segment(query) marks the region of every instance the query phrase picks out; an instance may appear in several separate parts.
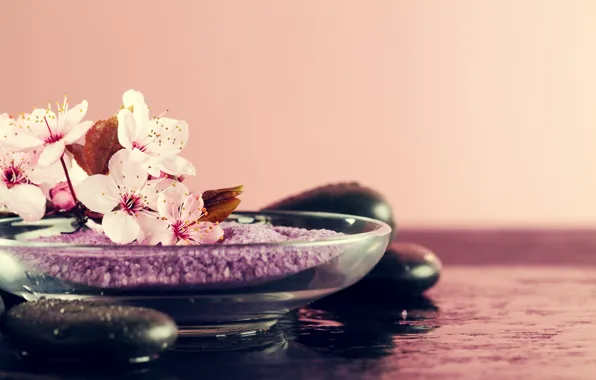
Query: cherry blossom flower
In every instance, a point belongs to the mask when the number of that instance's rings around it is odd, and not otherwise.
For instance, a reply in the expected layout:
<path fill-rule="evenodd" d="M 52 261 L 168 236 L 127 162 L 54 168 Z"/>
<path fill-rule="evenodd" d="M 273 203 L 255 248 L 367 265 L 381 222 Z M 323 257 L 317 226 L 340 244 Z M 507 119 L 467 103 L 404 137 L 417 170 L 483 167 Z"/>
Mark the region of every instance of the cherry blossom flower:
<path fill-rule="evenodd" d="M 196 171 L 194 166 L 187 160 L 177 155 L 184 149 L 188 139 L 188 124 L 184 121 L 159 116 L 150 118 L 149 113 L 149 108 L 145 103 L 144 97 L 139 91 L 129 90 L 123 94 L 123 107 L 118 114 L 118 136 L 120 144 L 125 148 L 133 151 L 133 158 L 146 164 L 148 173 L 154 177 L 160 177 L 162 172 L 173 176 L 188 175 L 195 175 Z"/>
<path fill-rule="evenodd" d="M 166 223 L 160 225 L 158 222 L 153 222 L 152 229 L 148 232 L 149 244 L 178 245 L 189 245 L 210 244 L 222 239 L 224 233 L 223 229 L 214 223 L 208 222 L 198 222 L 205 212 L 203 199 L 200 193 L 194 193 L 190 194 L 187 192 L 171 190 L 160 193 L 157 204 L 160 219 Z"/>
<path fill-rule="evenodd" d="M 34 150 L 19 152 L 15 152 L 4 149 L 0 151 L 0 203 L 4 205 L 12 212 L 18 215 L 26 222 L 32 222 L 40 220 L 45 214 L 46 208 L 46 197 L 38 185 L 47 183 L 54 184 L 60 180 L 62 174 L 59 165 L 54 165 L 49 168 L 41 169 L 37 167 L 37 163 L 39 156 L 39 152 Z"/>
<path fill-rule="evenodd" d="M 176 181 L 167 178 L 154 180 L 148 180 L 145 167 L 141 163 L 131 160 L 131 151 L 123 149 L 114 154 L 108 163 L 109 175 L 93 175 L 83 180 L 75 189 L 76 195 L 89 210 L 103 214 L 102 227 L 106 235 L 113 241 L 120 244 L 125 244 L 145 239 L 145 231 L 157 217 L 156 213 L 151 211 L 157 208 L 157 199 L 160 192 L 177 185 Z"/>
<path fill-rule="evenodd" d="M 1 142 L 4 146 L 14 150 L 21 150 L 36 149 L 41 151 L 38 162 L 39 167 L 48 167 L 59 160 L 64 154 L 65 146 L 79 140 L 94 124 L 90 121 L 82 122 L 88 107 L 88 102 L 84 101 L 70 109 L 66 96 L 63 105 L 58 104 L 58 114 L 54 113 L 49 104 L 47 109 L 36 109 L 30 114 L 21 114 L 13 121 L 8 124 L 8 129 L 2 128 L 5 134 Z"/>

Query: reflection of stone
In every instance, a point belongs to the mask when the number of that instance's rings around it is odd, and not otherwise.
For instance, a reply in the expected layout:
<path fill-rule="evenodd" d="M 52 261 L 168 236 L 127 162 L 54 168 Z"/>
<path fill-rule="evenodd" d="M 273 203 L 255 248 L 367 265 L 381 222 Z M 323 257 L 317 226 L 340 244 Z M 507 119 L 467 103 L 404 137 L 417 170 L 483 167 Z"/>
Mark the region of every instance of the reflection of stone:
<path fill-rule="evenodd" d="M 45 360 L 49 359 L 90 360 L 107 359 L 119 362 L 139 363 L 153 360 L 164 350 L 174 344 L 177 336 L 177 327 L 171 318 L 154 310 L 81 301 L 69 301 L 45 299 L 24 303 L 10 309 L 4 318 L 3 330 L 12 346 L 32 358 Z"/>
<path fill-rule="evenodd" d="M 404 335 L 426 334 L 434 330 L 437 326 L 436 320 L 438 308 L 427 298 L 420 296 L 413 297 L 405 296 L 394 298 L 392 302 L 376 302 L 374 297 L 367 300 L 363 297 L 354 305 L 354 296 L 344 292 L 312 303 L 309 308 L 301 309 L 295 317 L 300 324 L 300 330 L 296 336 L 296 341 L 318 352 L 346 358 L 370 358 L 379 357 L 390 354 L 395 346 L 396 337 Z M 407 320 L 403 319 L 402 314 L 403 310 L 407 310 Z"/>

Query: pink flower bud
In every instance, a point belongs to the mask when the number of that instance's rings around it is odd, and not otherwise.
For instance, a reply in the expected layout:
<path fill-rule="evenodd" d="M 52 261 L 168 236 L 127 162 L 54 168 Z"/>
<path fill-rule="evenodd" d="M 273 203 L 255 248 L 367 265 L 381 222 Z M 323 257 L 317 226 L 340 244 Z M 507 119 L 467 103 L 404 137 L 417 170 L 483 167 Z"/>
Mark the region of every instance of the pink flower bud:
<path fill-rule="evenodd" d="M 75 207 L 76 204 L 70 190 L 67 182 L 59 182 L 55 187 L 50 190 L 50 198 L 55 208 L 62 211 L 68 211 Z"/>

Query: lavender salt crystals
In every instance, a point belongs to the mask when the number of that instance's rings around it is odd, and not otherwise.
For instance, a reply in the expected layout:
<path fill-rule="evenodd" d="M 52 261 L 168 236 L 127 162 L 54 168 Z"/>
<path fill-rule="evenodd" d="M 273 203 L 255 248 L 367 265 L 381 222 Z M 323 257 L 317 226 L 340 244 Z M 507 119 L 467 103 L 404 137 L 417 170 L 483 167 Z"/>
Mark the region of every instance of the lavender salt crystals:
<path fill-rule="evenodd" d="M 89 230 L 82 230 L 75 233 L 39 238 L 36 242 L 65 243 L 76 245 L 106 245 L 101 254 L 74 247 L 62 248 L 20 247 L 14 254 L 34 269 L 61 279 L 91 286 L 105 288 L 137 288 L 157 286 L 189 286 L 206 285 L 239 286 L 264 282 L 294 274 L 332 260 L 341 254 L 340 246 L 300 246 L 266 245 L 261 244 L 300 240 L 307 241 L 342 236 L 342 234 L 328 230 L 312 230 L 290 227 L 279 227 L 261 224 L 220 223 L 224 233 L 224 240 L 214 244 L 196 245 L 183 247 L 127 245 L 127 249 L 116 245 L 105 235 Z M 228 244 L 262 243 L 254 246 L 222 247 Z"/>

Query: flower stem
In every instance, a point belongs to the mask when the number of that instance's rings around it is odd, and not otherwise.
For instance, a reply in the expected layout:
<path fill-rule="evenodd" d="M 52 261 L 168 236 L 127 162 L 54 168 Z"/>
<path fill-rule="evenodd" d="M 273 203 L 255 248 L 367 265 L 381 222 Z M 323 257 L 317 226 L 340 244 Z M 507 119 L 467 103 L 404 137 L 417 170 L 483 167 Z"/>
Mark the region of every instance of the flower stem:
<path fill-rule="evenodd" d="M 76 196 L 73 185 L 68 172 L 64 159 L 63 155 L 60 159 L 61 164 L 66 177 L 67 183 L 73 198 L 73 199 L 77 205 L 79 202 Z"/>

